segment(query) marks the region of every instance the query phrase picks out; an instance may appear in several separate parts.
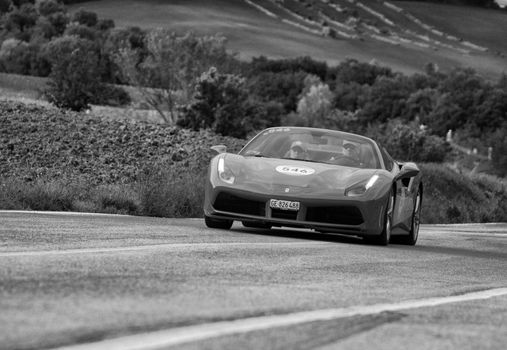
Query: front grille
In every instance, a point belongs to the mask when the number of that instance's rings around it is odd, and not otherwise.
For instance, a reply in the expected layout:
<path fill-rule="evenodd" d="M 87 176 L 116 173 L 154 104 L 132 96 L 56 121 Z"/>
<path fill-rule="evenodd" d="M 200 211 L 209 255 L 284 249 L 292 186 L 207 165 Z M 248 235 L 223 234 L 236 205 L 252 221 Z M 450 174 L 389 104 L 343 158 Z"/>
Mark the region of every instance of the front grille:
<path fill-rule="evenodd" d="M 276 209 L 272 209 L 272 218 L 286 219 L 291 220 L 296 220 L 297 218 L 297 211 L 284 210 Z"/>
<path fill-rule="evenodd" d="M 334 224 L 351 225 L 359 225 L 363 223 L 363 218 L 359 209 L 355 207 L 351 206 L 335 206 L 331 207 L 311 207 L 307 208 L 306 220 L 308 221 L 326 223 Z"/>
<path fill-rule="evenodd" d="M 234 213 L 251 215 L 258 216 L 265 216 L 265 203 L 260 201 L 256 201 L 244 198 L 238 197 L 238 196 L 223 192 L 222 192 L 217 195 L 213 206 L 216 210 L 230 212 Z"/>

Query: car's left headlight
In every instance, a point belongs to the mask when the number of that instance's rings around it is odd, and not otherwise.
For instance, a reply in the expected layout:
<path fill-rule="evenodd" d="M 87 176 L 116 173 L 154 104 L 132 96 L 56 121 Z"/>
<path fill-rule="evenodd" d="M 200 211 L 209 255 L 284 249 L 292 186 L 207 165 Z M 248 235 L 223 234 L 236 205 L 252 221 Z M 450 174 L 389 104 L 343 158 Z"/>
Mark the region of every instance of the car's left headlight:
<path fill-rule="evenodd" d="M 360 196 L 366 193 L 366 191 L 370 188 L 374 186 L 379 177 L 378 175 L 373 175 L 371 178 L 366 181 L 361 182 L 352 186 L 345 191 L 345 195 L 351 197 Z"/>
<path fill-rule="evenodd" d="M 233 184 L 235 180 L 235 177 L 233 173 L 229 167 L 225 164 L 225 160 L 223 157 L 218 160 L 218 165 L 217 167 L 219 178 L 223 181 L 228 184 Z"/>

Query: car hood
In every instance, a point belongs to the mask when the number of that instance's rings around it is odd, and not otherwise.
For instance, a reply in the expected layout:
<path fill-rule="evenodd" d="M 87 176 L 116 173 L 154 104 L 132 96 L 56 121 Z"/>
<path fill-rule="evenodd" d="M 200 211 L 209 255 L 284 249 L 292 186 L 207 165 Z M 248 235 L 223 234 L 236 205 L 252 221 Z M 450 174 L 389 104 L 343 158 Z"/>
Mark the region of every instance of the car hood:
<path fill-rule="evenodd" d="M 227 154 L 225 157 L 225 163 L 232 171 L 236 178 L 235 183 L 246 187 L 269 190 L 280 190 L 293 193 L 302 192 L 324 192 L 328 190 L 338 191 L 343 193 L 346 189 L 358 183 L 369 180 L 378 170 L 374 169 L 362 169 L 344 166 L 285 159 L 258 157 L 245 157 L 234 154 Z"/>

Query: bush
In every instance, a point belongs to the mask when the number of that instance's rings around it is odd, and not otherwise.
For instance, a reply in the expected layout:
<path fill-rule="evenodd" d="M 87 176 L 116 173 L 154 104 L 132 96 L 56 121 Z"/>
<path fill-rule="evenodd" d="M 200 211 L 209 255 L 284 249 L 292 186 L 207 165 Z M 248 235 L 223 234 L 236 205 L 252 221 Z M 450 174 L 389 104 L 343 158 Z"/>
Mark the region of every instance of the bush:
<path fill-rule="evenodd" d="M 66 28 L 64 34 L 64 35 L 71 36 L 75 36 L 84 39 L 86 39 L 93 42 L 93 41 L 97 40 L 98 34 L 97 30 L 88 26 L 82 24 L 74 23 L 70 23 Z"/>
<path fill-rule="evenodd" d="M 507 123 L 500 129 L 493 133 L 490 139 L 490 144 L 493 149 L 492 156 L 492 163 L 495 168 L 496 174 L 503 177 L 507 176 Z"/>
<path fill-rule="evenodd" d="M 0 15 L 1 15 L 9 11 L 11 5 L 11 1 L 9 0 L 0 0 Z"/>
<path fill-rule="evenodd" d="M 140 194 L 143 215 L 151 216 L 174 217 L 201 217 L 203 211 L 204 189 L 205 177 L 206 171 L 194 164 L 188 167 L 170 167 L 161 162 L 152 167 L 143 177 L 138 183 L 138 190 Z"/>
<path fill-rule="evenodd" d="M 383 126 L 371 127 L 367 132 L 368 135 L 382 144 L 395 159 L 402 161 L 429 162 L 443 162 L 450 152 L 450 145 L 443 139 L 434 135 L 429 134 L 426 130 L 417 123 L 405 124 L 399 120 L 395 120 Z"/>
<path fill-rule="evenodd" d="M 39 14 L 43 16 L 48 16 L 55 13 L 61 12 L 65 12 L 65 6 L 60 2 L 56 0 L 37 0 L 35 7 Z"/>
<path fill-rule="evenodd" d="M 90 27 L 94 27 L 98 22 L 98 17 L 96 13 L 89 11 L 87 11 L 81 8 L 74 14 L 72 18 L 72 22 L 76 22 L 82 25 Z"/>
<path fill-rule="evenodd" d="M 268 116 L 268 112 L 262 104 L 248 98 L 248 91 L 245 86 L 245 80 L 238 76 L 230 74 L 220 74 L 214 67 L 202 75 L 197 84 L 194 98 L 195 102 L 189 105 L 182 110 L 182 115 L 178 121 L 178 125 L 196 130 L 208 128 L 221 135 L 243 138 L 251 131 L 261 129 L 267 126 L 273 122 L 272 116 Z"/>
<path fill-rule="evenodd" d="M 461 174 L 441 164 L 426 163 L 428 164 L 419 164 L 423 174 L 424 188 L 424 194 L 422 212 L 422 223 L 454 223 L 477 222 L 496 222 L 505 221 L 507 217 L 507 188 L 498 178 Z"/>
<path fill-rule="evenodd" d="M 91 101 L 91 103 L 99 105 L 120 106 L 128 105 L 131 101 L 131 96 L 121 87 L 109 84 L 103 84 L 98 88 L 97 92 Z"/>
<path fill-rule="evenodd" d="M 91 41 L 73 36 L 67 36 L 53 40 L 47 45 L 46 50 L 48 59 L 51 63 L 51 70 L 50 79 L 46 93 L 48 100 L 59 107 L 78 111 L 89 107 L 89 103 L 91 103 L 101 88 L 99 73 L 99 61 L 96 45 Z"/>

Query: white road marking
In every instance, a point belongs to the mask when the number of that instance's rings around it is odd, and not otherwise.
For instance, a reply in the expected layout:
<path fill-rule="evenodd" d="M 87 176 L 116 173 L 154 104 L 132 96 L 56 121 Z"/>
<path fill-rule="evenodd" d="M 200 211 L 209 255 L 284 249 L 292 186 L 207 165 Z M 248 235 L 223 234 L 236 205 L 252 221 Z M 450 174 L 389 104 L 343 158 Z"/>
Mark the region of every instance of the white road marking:
<path fill-rule="evenodd" d="M 116 214 L 101 213 L 81 212 L 77 212 L 55 211 L 41 211 L 21 210 L 0 210 L 0 213 L 11 214 L 37 214 L 47 215 L 70 216 L 98 216 L 125 217 L 129 217 L 132 215 Z"/>
<path fill-rule="evenodd" d="M 229 243 L 182 243 L 160 244 L 118 247 L 90 248 L 84 248 L 53 250 L 25 251 L 5 252 L 0 252 L 0 258 L 5 257 L 28 257 L 37 256 L 60 255 L 86 254 L 97 253 L 102 253 L 125 252 L 131 251 L 154 250 L 158 249 L 163 250 L 197 249 L 208 249 L 206 248 L 218 249 L 224 247 L 241 247 L 262 246 L 266 247 L 273 246 L 301 246 L 305 247 L 314 246 L 320 246 L 330 244 L 326 242 L 242 242 L 231 242 Z"/>
<path fill-rule="evenodd" d="M 507 288 L 497 288 L 483 291 L 467 293 L 462 295 L 411 300 L 394 303 L 389 303 L 364 306 L 355 306 L 343 308 L 328 309 L 294 313 L 283 315 L 265 316 L 191 326 L 151 332 L 112 339 L 108 339 L 92 343 L 72 345 L 59 348 L 57 350 L 145 350 L 158 349 L 217 337 L 288 326 L 310 322 L 331 320 L 348 317 L 370 315 L 388 311 L 395 311 L 425 307 L 432 307 L 445 304 L 478 300 L 507 295 Z"/>

